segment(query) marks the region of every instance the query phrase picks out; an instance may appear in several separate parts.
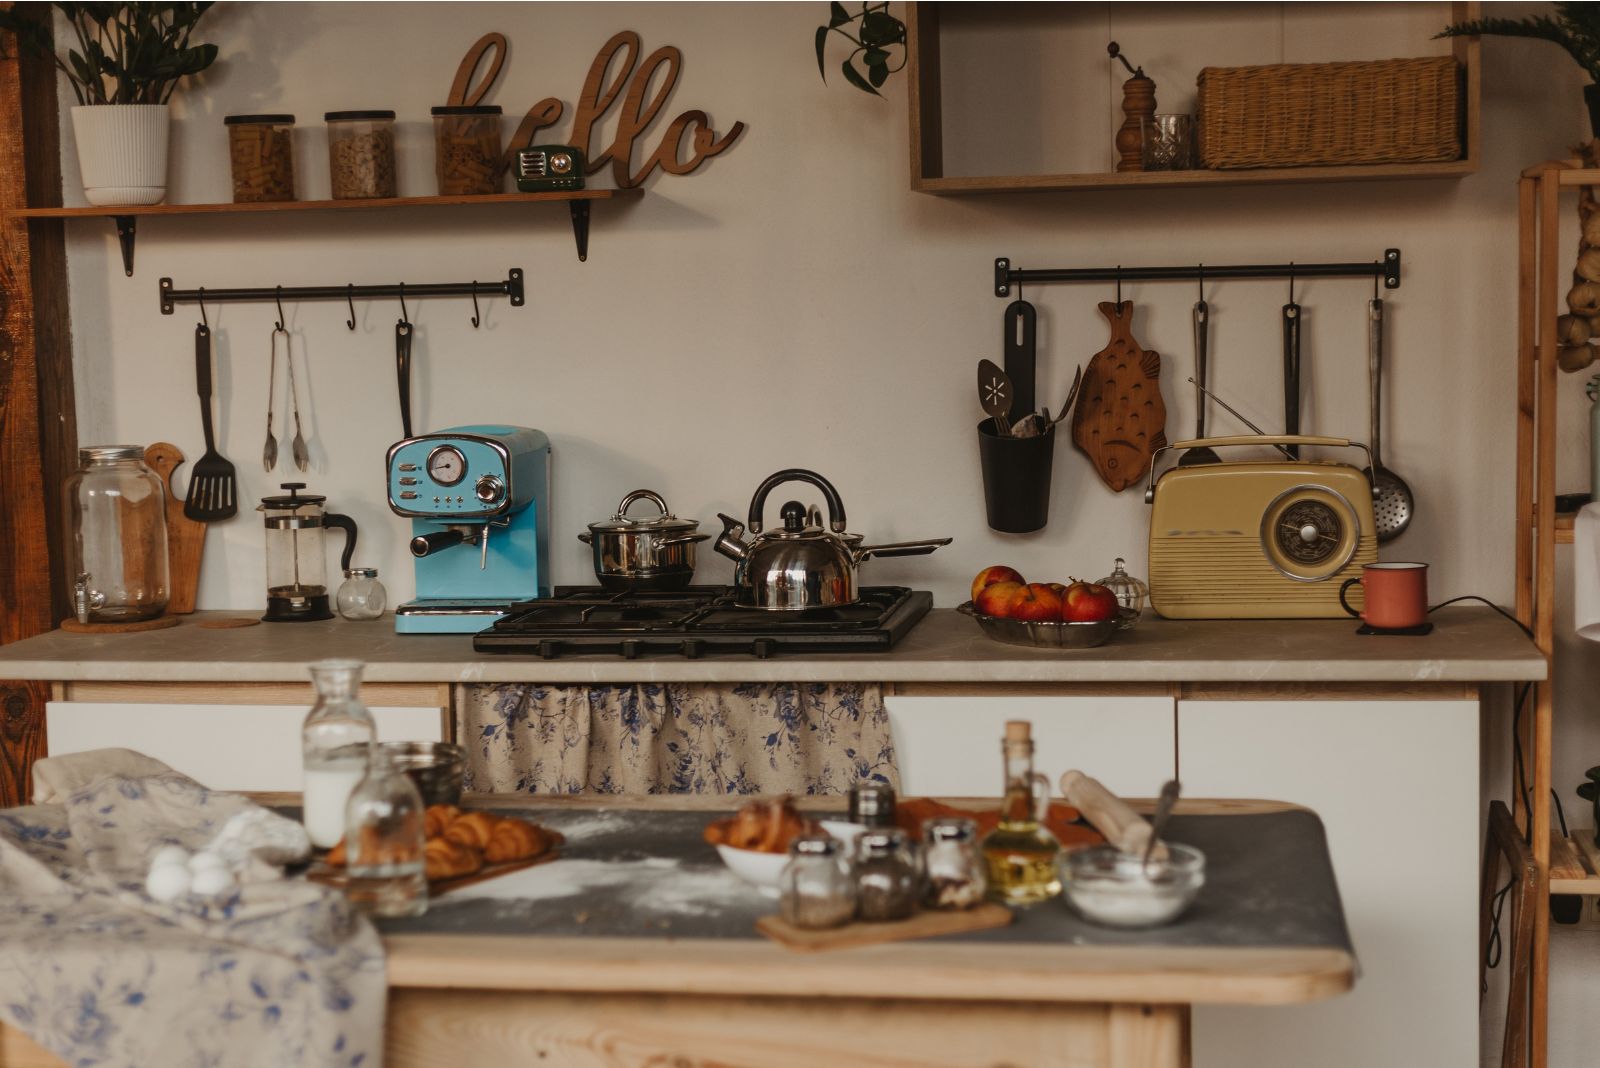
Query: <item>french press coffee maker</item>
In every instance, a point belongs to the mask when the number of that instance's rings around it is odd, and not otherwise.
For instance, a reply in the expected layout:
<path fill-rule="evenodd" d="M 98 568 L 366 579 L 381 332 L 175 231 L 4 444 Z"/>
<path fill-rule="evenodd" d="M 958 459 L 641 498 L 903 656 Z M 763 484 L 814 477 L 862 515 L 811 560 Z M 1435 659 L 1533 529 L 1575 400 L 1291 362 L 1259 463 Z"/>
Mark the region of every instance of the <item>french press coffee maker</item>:
<path fill-rule="evenodd" d="M 299 494 L 305 483 L 283 483 L 287 494 L 263 498 L 258 510 L 264 514 L 266 549 L 267 611 L 262 619 L 267 622 L 322 621 L 333 617 L 326 580 L 324 530 L 330 527 L 342 530 L 346 534 L 340 568 L 349 569 L 358 531 L 352 518 L 324 511 L 325 495 Z"/>

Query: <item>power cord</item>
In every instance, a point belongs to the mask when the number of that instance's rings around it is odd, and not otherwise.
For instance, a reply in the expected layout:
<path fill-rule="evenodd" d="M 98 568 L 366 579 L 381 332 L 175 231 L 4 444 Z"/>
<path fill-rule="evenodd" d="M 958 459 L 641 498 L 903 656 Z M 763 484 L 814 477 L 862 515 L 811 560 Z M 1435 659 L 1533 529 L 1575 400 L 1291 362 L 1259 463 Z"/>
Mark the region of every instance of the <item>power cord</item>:
<path fill-rule="evenodd" d="M 1525 624 L 1519 620 L 1512 614 L 1490 600 L 1479 595 L 1468 594 L 1451 598 L 1431 607 L 1426 611 L 1430 614 L 1443 607 L 1463 601 L 1477 601 L 1489 607 L 1517 626 L 1532 640 L 1534 636 L 1533 631 Z"/>

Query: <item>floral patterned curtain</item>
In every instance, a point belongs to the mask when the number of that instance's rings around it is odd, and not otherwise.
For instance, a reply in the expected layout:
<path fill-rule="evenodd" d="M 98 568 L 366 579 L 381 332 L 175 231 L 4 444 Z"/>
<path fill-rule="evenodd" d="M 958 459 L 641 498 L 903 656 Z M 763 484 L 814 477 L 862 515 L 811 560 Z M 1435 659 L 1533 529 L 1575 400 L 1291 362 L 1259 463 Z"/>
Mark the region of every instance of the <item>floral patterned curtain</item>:
<path fill-rule="evenodd" d="M 895 757 L 881 686 L 855 683 L 765 683 L 714 685 L 698 683 L 571 687 L 526 684 L 464 686 L 458 736 L 468 751 L 467 790 L 537 793 L 841 793 L 861 780 L 899 785 Z"/>

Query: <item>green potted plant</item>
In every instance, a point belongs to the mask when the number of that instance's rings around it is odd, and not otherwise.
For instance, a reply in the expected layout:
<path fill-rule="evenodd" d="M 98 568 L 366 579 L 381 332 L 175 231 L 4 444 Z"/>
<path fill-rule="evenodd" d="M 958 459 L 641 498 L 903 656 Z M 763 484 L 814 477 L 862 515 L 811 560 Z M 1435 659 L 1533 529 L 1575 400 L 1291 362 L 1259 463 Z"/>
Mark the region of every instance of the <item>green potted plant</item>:
<path fill-rule="evenodd" d="M 15 7 L 0 12 L 0 29 L 14 32 L 21 44 L 49 57 L 65 75 L 78 101 L 71 111 L 85 195 L 92 205 L 158 204 L 165 196 L 170 118 L 168 102 L 179 82 L 208 68 L 218 56 L 215 44 L 191 44 L 193 29 L 212 3 L 54 3 L 71 26 L 77 42 L 62 56 L 54 50 L 44 24 Z"/>
<path fill-rule="evenodd" d="M 1448 26 L 1436 36 L 1443 37 L 1488 35 L 1518 37 L 1543 40 L 1556 44 L 1565 50 L 1590 78 L 1591 84 L 1584 86 L 1583 93 L 1590 117 L 1592 137 L 1600 138 L 1600 3 L 1567 2 L 1554 4 L 1555 17 L 1542 14 L 1516 19 L 1494 17 L 1477 19 Z"/>
<path fill-rule="evenodd" d="M 877 3 L 863 2 L 859 13 L 851 15 L 839 0 L 832 0 L 828 24 L 816 28 L 814 39 L 819 72 L 826 81 L 825 52 L 830 35 L 838 34 L 853 46 L 841 65 L 841 72 L 850 84 L 861 90 L 875 95 L 891 74 L 905 66 L 906 26 L 890 13 L 887 0 Z M 858 24 L 852 33 L 852 22 Z"/>

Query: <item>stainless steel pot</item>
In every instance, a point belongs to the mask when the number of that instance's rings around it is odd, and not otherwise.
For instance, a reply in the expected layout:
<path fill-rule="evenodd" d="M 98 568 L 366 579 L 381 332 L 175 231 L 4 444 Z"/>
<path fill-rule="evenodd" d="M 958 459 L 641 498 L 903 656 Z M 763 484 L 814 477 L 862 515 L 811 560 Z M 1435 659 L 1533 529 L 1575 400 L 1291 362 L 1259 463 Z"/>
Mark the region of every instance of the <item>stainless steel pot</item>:
<path fill-rule="evenodd" d="M 713 545 L 718 552 L 737 561 L 734 581 L 736 600 L 740 605 L 773 611 L 791 611 L 853 604 L 858 600 L 857 567 L 871 557 L 923 555 L 951 542 L 950 538 L 866 546 L 860 544 L 861 536 L 847 534 L 844 507 L 835 488 L 819 474 L 804 469 L 788 469 L 772 475 L 760 485 L 751 503 L 746 525 L 725 514 L 719 514 L 725 530 Z M 780 509 L 784 529 L 763 532 L 763 517 L 767 494 L 778 485 L 790 481 L 807 482 L 822 491 L 828 510 L 828 527 L 820 526 L 820 513 L 811 512 L 798 501 L 787 501 Z M 746 530 L 757 537 L 747 543 L 742 537 Z"/>
<path fill-rule="evenodd" d="M 624 496 L 611 520 L 592 524 L 577 538 L 592 547 L 595 573 L 602 587 L 608 590 L 628 590 L 649 591 L 682 589 L 691 583 L 695 568 L 695 543 L 708 539 L 711 535 L 697 532 L 698 521 L 673 517 L 661 495 L 641 488 Z M 659 509 L 659 515 L 640 518 L 629 517 L 628 509 L 638 500 L 649 500 Z"/>

